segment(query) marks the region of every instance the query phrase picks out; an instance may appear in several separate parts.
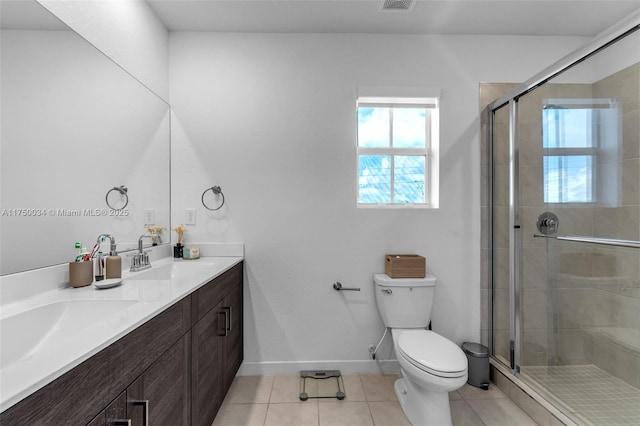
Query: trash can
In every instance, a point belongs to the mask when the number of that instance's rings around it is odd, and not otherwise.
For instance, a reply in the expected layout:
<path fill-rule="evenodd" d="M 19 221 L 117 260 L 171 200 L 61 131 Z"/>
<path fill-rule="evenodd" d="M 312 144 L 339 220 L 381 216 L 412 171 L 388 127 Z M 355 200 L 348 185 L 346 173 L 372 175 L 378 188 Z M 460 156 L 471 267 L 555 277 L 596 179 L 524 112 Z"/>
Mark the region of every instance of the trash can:
<path fill-rule="evenodd" d="M 463 342 L 462 348 L 466 355 L 468 360 L 468 378 L 467 383 L 473 386 L 488 390 L 490 381 L 489 354 L 489 349 L 482 344 L 469 342 Z"/>

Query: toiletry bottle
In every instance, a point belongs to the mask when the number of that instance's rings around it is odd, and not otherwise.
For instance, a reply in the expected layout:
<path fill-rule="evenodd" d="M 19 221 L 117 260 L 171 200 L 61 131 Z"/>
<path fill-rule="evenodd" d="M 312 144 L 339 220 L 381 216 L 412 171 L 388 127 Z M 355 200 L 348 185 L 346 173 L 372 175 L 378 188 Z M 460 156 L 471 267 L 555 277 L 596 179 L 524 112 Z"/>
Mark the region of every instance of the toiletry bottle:
<path fill-rule="evenodd" d="M 113 250 L 108 257 L 106 257 L 106 279 L 117 278 L 121 278 L 122 268 L 122 261 L 120 256 Z"/>
<path fill-rule="evenodd" d="M 100 281 L 104 279 L 104 259 L 103 254 L 100 250 L 96 256 L 95 273 L 95 279 L 96 281 Z"/>

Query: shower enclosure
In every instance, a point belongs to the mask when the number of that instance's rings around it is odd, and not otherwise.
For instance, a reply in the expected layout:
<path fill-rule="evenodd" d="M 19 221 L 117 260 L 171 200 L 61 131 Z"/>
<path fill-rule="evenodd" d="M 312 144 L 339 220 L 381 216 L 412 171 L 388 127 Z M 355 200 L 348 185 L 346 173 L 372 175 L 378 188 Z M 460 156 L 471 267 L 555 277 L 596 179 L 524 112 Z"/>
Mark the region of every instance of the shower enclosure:
<path fill-rule="evenodd" d="M 640 420 L 640 40 L 639 21 L 638 17 L 556 64 L 491 104 L 485 109 L 486 139 L 485 175 L 487 202 L 485 211 L 487 291 L 487 343 L 491 346 L 493 362 L 501 365 L 577 424 L 637 424 Z"/>

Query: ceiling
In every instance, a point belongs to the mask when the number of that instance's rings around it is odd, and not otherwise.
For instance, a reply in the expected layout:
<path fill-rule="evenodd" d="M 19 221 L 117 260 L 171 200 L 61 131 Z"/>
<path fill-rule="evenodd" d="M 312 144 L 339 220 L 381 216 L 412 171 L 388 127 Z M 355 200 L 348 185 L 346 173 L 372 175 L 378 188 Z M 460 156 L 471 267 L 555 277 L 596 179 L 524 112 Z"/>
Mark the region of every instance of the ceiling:
<path fill-rule="evenodd" d="M 382 10 L 383 0 L 146 0 L 170 31 L 258 32 L 271 33 L 366 33 L 413 34 L 513 35 L 594 36 L 627 16 L 640 12 L 640 0 L 415 0 L 408 11 Z"/>

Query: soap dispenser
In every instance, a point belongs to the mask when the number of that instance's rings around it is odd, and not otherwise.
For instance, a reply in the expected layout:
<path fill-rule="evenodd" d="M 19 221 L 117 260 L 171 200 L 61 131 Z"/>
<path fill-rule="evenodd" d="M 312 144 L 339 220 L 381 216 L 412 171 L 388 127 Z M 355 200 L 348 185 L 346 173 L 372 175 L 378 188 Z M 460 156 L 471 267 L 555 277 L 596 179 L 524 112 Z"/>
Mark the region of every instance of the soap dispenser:
<path fill-rule="evenodd" d="M 110 253 L 110 255 L 106 257 L 106 279 L 115 278 L 121 278 L 122 268 L 122 261 L 120 256 L 114 251 Z"/>
<path fill-rule="evenodd" d="M 117 278 L 121 278 L 122 272 L 122 262 L 121 257 L 117 254 L 115 238 L 108 234 L 103 234 L 98 237 L 98 244 L 105 238 L 109 238 L 110 242 L 110 249 L 109 256 L 106 257 L 105 262 L 105 278 L 108 279 Z"/>

